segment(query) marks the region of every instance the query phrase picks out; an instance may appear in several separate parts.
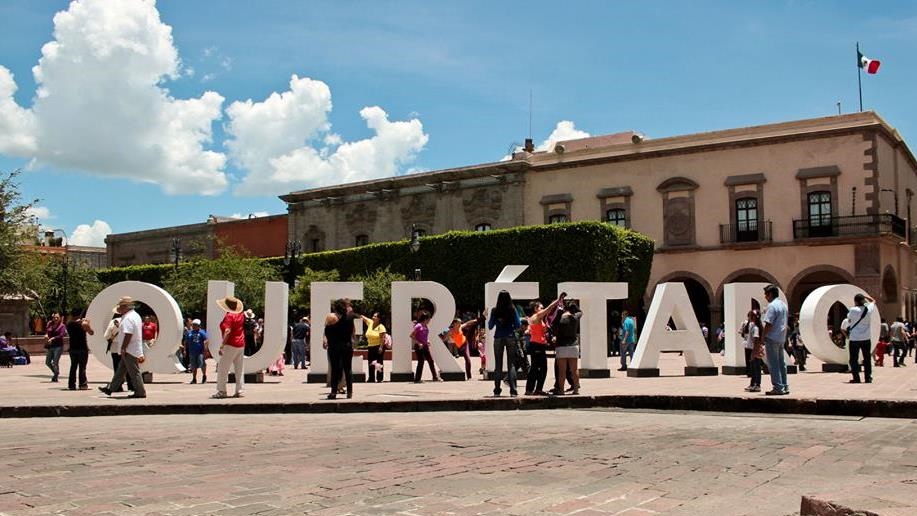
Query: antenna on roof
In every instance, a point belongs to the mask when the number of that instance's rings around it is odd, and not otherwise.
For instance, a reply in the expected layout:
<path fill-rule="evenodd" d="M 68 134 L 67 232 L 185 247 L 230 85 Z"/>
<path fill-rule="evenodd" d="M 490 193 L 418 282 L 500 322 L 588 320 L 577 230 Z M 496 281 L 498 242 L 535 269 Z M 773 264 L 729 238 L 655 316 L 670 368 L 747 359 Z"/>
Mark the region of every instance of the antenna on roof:
<path fill-rule="evenodd" d="M 533 103 L 533 89 L 530 89 L 530 93 L 529 114 L 529 127 L 528 136 L 530 139 L 534 137 L 532 135 Z"/>

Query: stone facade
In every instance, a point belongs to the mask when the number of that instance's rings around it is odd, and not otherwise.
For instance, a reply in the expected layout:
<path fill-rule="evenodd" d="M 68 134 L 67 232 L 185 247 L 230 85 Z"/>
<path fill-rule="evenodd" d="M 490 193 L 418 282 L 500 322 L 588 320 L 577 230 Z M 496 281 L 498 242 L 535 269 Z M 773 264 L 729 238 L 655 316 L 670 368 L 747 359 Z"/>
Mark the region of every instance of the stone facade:
<path fill-rule="evenodd" d="M 611 218 L 654 239 L 658 244 L 646 300 L 661 281 L 686 281 L 701 321 L 716 326 L 721 320 L 722 286 L 731 281 L 769 281 L 784 289 L 794 312 L 812 289 L 825 283 L 852 282 L 868 290 L 880 303 L 885 318 L 900 314 L 917 319 L 917 261 L 908 240 L 913 191 L 917 190 L 917 162 L 894 128 L 873 112 L 855 114 L 648 140 L 633 132 L 561 143 L 549 152 L 518 152 L 510 161 L 296 192 L 280 197 L 288 203 L 290 238 L 303 240 L 306 251 L 347 248 L 362 243 L 409 238 L 411 224 L 426 234 L 465 230 Z"/>
<path fill-rule="evenodd" d="M 306 252 L 346 248 L 368 243 L 409 239 L 412 226 L 424 234 L 435 234 L 457 229 L 472 230 L 476 228 L 504 228 L 523 225 L 524 163 L 508 162 L 427 174 L 418 174 L 377 181 L 291 193 L 280 198 L 289 204 L 289 238 L 301 240 Z"/>

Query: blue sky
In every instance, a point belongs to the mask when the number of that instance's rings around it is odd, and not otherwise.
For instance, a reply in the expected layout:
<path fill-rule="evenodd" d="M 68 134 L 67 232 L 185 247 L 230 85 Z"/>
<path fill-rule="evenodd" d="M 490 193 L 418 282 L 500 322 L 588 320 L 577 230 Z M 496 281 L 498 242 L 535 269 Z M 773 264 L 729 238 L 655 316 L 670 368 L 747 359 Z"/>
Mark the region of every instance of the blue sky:
<path fill-rule="evenodd" d="M 839 100 L 845 113 L 858 109 L 854 42 L 869 56 L 883 61 L 878 76 L 864 76 L 864 105 L 885 117 L 912 146 L 917 138 L 917 4 L 906 2 L 767 2 L 480 2 L 160 1 L 155 4 L 121 2 L 5 0 L 0 6 L 0 62 L 18 89 L 4 105 L 3 68 L 0 77 L 0 170 L 27 168 L 20 179 L 25 198 L 40 198 L 44 225 L 63 229 L 80 242 L 98 241 L 106 229 L 97 220 L 120 232 L 204 221 L 209 214 L 282 213 L 286 207 L 275 194 L 338 182 L 497 161 L 529 134 L 529 91 L 534 93 L 532 135 L 536 142 L 584 134 L 597 135 L 633 129 L 658 137 L 836 114 Z M 58 51 L 46 55 L 40 70 L 47 97 L 39 100 L 32 69 L 43 55 L 42 46 L 58 38 Z M 55 12 L 71 10 L 55 22 Z"/>

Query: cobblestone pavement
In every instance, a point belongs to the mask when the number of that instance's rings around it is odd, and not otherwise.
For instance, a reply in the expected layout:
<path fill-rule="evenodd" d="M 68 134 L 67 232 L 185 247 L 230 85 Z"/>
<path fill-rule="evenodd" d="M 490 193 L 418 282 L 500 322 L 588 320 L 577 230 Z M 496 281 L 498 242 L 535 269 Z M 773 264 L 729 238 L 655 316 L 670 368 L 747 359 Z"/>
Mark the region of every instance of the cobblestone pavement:
<path fill-rule="evenodd" d="M 57 513 L 80 514 L 319 514 L 577 514 L 583 516 L 602 514 L 791 514 L 799 510 L 801 495 L 832 493 L 854 507 L 867 507 L 882 514 L 914 514 L 917 509 L 917 424 L 914 420 L 794 417 L 601 410 L 566 410 L 558 411 L 371 414 L 140 416 L 3 420 L 4 447 L 0 460 L 0 514 L 21 515 Z"/>

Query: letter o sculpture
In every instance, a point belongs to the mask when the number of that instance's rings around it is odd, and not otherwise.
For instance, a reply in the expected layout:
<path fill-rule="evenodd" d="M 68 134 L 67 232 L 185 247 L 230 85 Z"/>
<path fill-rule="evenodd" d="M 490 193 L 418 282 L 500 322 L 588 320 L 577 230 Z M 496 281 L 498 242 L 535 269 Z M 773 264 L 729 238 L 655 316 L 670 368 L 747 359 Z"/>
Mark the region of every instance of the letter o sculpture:
<path fill-rule="evenodd" d="M 176 356 L 176 352 L 180 346 L 183 333 L 183 326 L 180 308 L 172 296 L 158 286 L 138 281 L 125 281 L 111 285 L 100 292 L 93 300 L 88 308 L 86 317 L 90 320 L 95 335 L 87 335 L 89 347 L 98 360 L 108 367 L 112 367 L 111 355 L 106 351 L 108 344 L 104 338 L 104 333 L 113 315 L 112 311 L 121 297 L 128 296 L 149 306 L 154 312 L 158 319 L 159 336 L 154 346 L 144 349 L 145 360 L 140 369 L 145 372 L 168 374 L 183 372 L 184 368 Z M 112 349 L 120 349 L 121 334 L 112 345 Z"/>
<path fill-rule="evenodd" d="M 856 294 L 868 295 L 864 290 L 856 286 L 847 284 L 822 286 L 813 291 L 805 300 L 800 311 L 800 332 L 806 348 L 819 359 L 826 363 L 843 365 L 849 362 L 848 350 L 837 347 L 831 340 L 826 330 L 826 323 L 829 311 L 834 303 L 841 302 L 847 306 L 851 305 Z M 880 335 L 881 319 L 876 313 L 870 316 L 870 339 L 874 348 Z"/>

